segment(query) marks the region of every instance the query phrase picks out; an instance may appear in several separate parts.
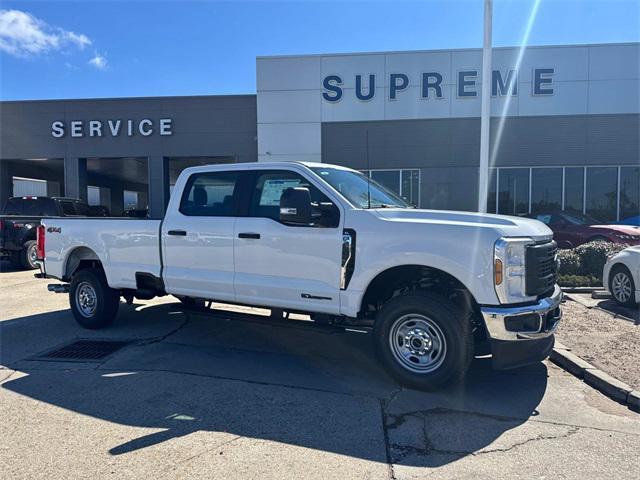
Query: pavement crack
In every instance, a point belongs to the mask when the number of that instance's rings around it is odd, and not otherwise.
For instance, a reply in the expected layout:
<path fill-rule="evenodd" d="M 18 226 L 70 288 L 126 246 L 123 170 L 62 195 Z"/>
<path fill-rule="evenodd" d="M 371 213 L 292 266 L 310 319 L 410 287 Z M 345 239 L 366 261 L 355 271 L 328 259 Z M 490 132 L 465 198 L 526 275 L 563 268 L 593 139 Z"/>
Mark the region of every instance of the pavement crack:
<path fill-rule="evenodd" d="M 386 405 L 388 400 L 383 399 L 379 399 L 382 425 L 384 446 L 385 446 L 385 452 L 388 476 L 389 480 L 396 480 L 391 449 L 387 424 Z M 390 398 L 395 398 L 393 391 Z"/>
<path fill-rule="evenodd" d="M 162 342 L 168 338 L 172 336 L 181 330 L 186 327 L 190 320 L 190 315 L 187 313 L 185 313 L 185 319 L 177 327 L 165 334 L 160 336 L 147 338 L 148 339 L 142 339 L 135 343 L 138 346 L 147 346 L 153 344 Z"/>
<path fill-rule="evenodd" d="M 505 448 L 498 448 L 487 450 L 483 450 L 476 452 L 469 452 L 473 456 L 478 456 L 493 453 L 504 453 L 533 442 L 562 439 L 570 437 L 576 434 L 580 431 L 580 427 L 573 427 L 563 434 L 559 435 L 547 435 L 541 434 L 533 438 L 528 439 L 521 442 L 517 442 L 510 446 Z"/>

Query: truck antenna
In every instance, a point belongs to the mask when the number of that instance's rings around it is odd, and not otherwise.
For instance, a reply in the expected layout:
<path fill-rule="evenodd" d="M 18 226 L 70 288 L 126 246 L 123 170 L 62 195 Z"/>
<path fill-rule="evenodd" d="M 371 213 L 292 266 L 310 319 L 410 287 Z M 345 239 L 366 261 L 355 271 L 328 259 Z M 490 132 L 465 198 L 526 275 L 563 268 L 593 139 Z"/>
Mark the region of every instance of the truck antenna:
<path fill-rule="evenodd" d="M 370 189 L 371 173 L 369 157 L 369 140 L 368 142 L 369 134 L 368 129 L 365 130 L 366 148 L 366 155 L 367 177 L 367 193 L 368 205 L 368 209 L 371 209 L 371 193 Z"/>

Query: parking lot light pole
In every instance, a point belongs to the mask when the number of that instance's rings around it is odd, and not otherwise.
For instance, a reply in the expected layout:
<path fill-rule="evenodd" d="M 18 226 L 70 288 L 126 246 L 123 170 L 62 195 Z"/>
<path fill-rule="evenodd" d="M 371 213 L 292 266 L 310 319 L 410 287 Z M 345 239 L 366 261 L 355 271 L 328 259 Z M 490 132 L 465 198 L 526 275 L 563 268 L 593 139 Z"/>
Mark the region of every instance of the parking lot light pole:
<path fill-rule="evenodd" d="M 488 186 L 489 178 L 489 158 L 491 93 L 492 57 L 492 0 L 484 0 L 484 23 L 482 73 L 481 98 L 481 117 L 480 140 L 479 184 L 478 187 L 478 212 L 486 213 L 487 207 Z"/>

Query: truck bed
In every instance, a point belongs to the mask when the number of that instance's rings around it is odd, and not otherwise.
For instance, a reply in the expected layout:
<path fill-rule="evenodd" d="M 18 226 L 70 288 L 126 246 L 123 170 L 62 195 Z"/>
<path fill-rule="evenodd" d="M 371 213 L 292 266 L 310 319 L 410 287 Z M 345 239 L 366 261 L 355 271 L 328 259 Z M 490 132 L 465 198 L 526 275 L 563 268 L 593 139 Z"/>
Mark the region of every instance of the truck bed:
<path fill-rule="evenodd" d="M 113 288 L 136 288 L 136 272 L 148 273 L 160 278 L 161 268 L 159 234 L 160 220 L 125 218 L 48 218 L 41 221 L 46 230 L 45 254 L 46 260 L 45 264 L 46 274 L 61 279 L 65 277 L 65 269 L 70 255 L 79 249 L 88 249 L 96 254 L 104 267 L 109 286 Z"/>

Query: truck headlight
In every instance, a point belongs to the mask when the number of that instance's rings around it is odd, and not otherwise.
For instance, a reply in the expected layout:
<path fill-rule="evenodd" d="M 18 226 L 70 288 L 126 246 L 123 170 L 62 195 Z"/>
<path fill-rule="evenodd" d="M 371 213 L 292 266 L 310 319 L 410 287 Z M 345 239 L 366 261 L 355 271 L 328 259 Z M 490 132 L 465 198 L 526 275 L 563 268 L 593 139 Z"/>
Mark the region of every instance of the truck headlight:
<path fill-rule="evenodd" d="M 495 243 L 494 254 L 494 284 L 497 295 L 501 303 L 505 304 L 522 302 L 530 300 L 526 294 L 525 278 L 525 269 L 526 247 L 535 242 L 530 238 L 501 238 Z"/>

